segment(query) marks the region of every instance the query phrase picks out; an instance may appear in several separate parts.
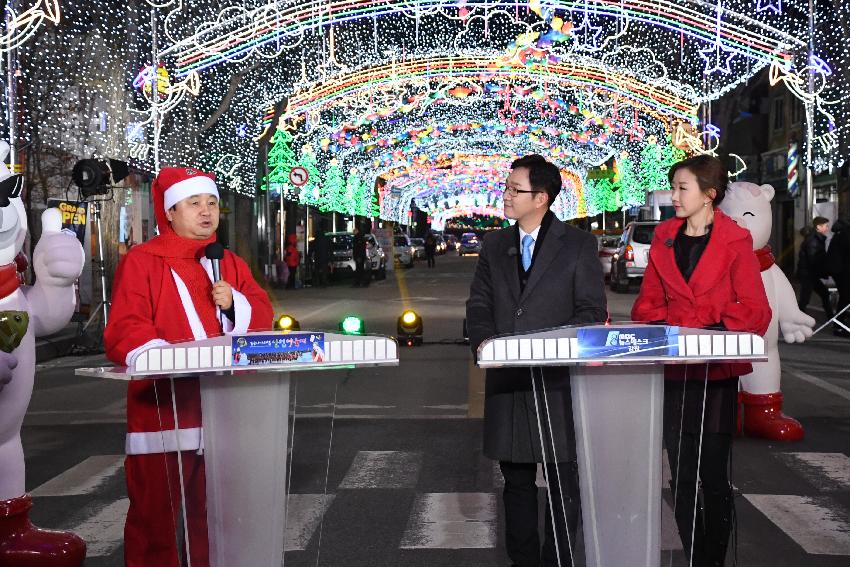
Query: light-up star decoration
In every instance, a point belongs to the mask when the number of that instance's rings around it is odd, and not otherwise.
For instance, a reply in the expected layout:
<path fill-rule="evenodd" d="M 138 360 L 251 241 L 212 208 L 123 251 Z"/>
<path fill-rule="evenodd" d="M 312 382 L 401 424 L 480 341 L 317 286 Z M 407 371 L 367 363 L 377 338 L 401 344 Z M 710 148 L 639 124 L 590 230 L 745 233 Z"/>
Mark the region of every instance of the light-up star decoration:
<path fill-rule="evenodd" d="M 722 21 L 723 7 L 722 2 L 718 0 L 715 10 L 716 16 L 715 22 L 716 26 L 716 36 L 713 44 L 705 48 L 699 50 L 699 55 L 705 62 L 704 74 L 708 75 L 718 72 L 725 74 L 732 74 L 731 63 L 735 53 L 724 47 L 722 39 Z"/>
<path fill-rule="evenodd" d="M 782 0 L 758 0 L 756 11 L 759 12 L 764 12 L 769 11 L 775 14 L 782 14 Z"/>
<path fill-rule="evenodd" d="M 570 30 L 570 34 L 577 42 L 576 48 L 583 51 L 597 51 L 601 49 L 600 43 L 603 30 L 603 26 L 595 26 L 591 21 L 586 4 L 584 10 L 584 16 L 581 25 Z"/>

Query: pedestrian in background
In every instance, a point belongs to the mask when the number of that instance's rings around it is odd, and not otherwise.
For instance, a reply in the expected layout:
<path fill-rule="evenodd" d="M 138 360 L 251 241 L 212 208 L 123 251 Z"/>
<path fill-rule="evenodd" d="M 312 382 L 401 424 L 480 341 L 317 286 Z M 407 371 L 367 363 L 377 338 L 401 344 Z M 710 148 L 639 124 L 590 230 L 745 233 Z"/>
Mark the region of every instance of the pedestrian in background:
<path fill-rule="evenodd" d="M 828 277 L 826 265 L 826 235 L 829 230 L 829 220 L 820 216 L 813 219 L 812 228 L 805 237 L 799 252 L 797 274 L 801 287 L 798 306 L 801 311 L 805 312 L 813 291 L 821 298 L 824 310 L 827 315 L 830 320 L 834 314 L 830 303 L 828 290 L 821 280 Z"/>
<path fill-rule="evenodd" d="M 424 245 L 428 267 L 431 268 L 435 267 L 435 260 L 436 248 L 437 244 L 436 239 L 433 233 L 429 231 L 425 238 Z"/>
<path fill-rule="evenodd" d="M 325 228 L 323 225 L 315 238 L 311 249 L 314 263 L 314 285 L 321 287 L 326 288 L 329 278 L 331 255 L 331 245 L 330 240 L 325 233 Z"/>
<path fill-rule="evenodd" d="M 836 284 L 839 296 L 836 312 L 841 312 L 850 302 L 850 223 L 839 218 L 833 225 L 832 230 L 834 234 L 827 251 L 827 257 L 826 261 L 828 274 L 832 276 Z M 850 337 L 849 333 L 841 326 L 835 325 L 832 333 L 837 336 Z M 841 320 L 848 320 L 845 316 Z"/>
<path fill-rule="evenodd" d="M 360 227 L 355 227 L 354 231 L 353 248 L 352 254 L 355 265 L 355 281 L 352 287 L 368 287 L 371 279 L 371 268 L 367 252 L 367 244 L 366 239 Z"/>
<path fill-rule="evenodd" d="M 287 236 L 287 245 L 285 251 L 285 262 L 288 268 L 289 272 L 286 287 L 288 289 L 294 289 L 297 269 L 300 263 L 300 253 L 297 246 L 297 237 L 294 233 Z"/>

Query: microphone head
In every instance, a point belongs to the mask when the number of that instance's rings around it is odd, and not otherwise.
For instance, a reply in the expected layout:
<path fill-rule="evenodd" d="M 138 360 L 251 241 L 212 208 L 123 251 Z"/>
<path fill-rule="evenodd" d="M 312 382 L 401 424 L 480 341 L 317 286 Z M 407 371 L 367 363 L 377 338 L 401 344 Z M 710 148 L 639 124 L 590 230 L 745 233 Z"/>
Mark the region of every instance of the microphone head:
<path fill-rule="evenodd" d="M 507 252 L 508 256 L 512 257 L 517 256 L 518 252 L 517 248 L 516 247 L 512 247 L 507 250 Z"/>
<path fill-rule="evenodd" d="M 205 255 L 207 259 L 214 260 L 219 260 L 223 259 L 224 253 L 224 247 L 221 243 L 217 242 L 212 242 L 205 247 Z"/>

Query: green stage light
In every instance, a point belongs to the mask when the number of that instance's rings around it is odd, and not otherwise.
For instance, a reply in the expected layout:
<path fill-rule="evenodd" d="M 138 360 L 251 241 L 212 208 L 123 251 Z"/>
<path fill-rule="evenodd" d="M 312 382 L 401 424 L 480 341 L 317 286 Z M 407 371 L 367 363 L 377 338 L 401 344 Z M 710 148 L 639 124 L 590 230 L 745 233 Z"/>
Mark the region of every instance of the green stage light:
<path fill-rule="evenodd" d="M 365 333 L 365 326 L 362 319 L 353 315 L 349 315 L 340 321 L 339 328 L 340 331 L 346 334 L 353 335 L 361 335 Z"/>

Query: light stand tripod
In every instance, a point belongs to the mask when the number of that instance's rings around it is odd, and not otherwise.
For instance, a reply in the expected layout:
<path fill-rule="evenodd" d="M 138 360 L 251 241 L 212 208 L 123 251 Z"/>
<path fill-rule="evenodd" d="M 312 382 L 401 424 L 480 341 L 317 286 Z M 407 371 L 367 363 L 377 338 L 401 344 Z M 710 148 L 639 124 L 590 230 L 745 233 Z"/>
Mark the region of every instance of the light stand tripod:
<path fill-rule="evenodd" d="M 103 323 L 104 329 L 107 323 L 109 303 L 107 295 L 104 262 L 101 209 L 101 203 L 98 199 L 91 202 L 92 210 L 92 218 L 97 225 L 97 242 L 98 266 L 101 283 L 101 301 L 90 314 L 88 319 L 81 329 L 80 334 L 83 334 L 87 329 L 95 320 L 101 309 L 103 310 Z M 102 342 L 102 337 L 99 342 Z"/>

